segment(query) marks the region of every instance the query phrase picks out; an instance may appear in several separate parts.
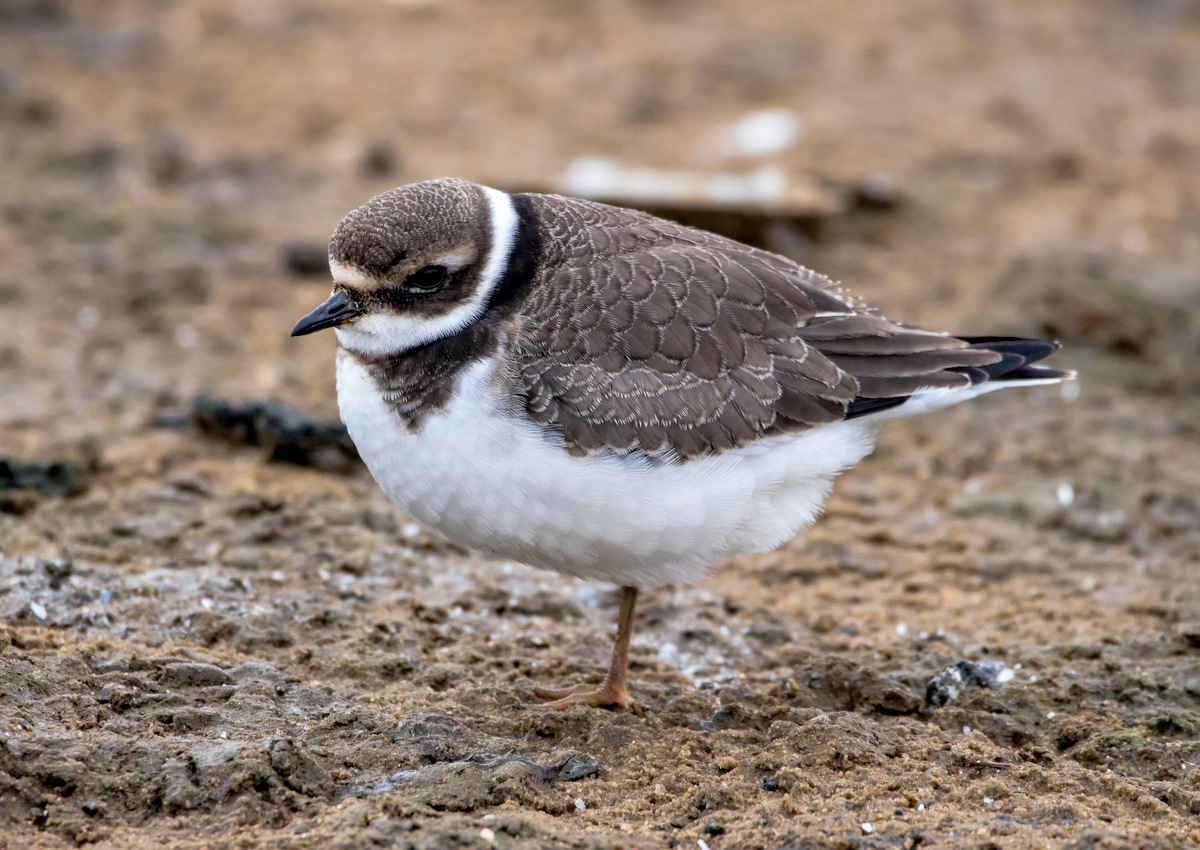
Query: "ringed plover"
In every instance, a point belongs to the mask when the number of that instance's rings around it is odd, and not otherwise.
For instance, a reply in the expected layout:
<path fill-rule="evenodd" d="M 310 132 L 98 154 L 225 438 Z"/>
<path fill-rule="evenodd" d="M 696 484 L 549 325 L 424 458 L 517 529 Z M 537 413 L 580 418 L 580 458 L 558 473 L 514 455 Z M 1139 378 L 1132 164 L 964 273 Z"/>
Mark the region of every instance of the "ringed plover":
<path fill-rule="evenodd" d="M 699 579 L 714 562 L 779 546 L 815 519 L 836 475 L 870 453 L 878 426 L 889 419 L 937 410 L 996 389 L 1060 382 L 1071 373 L 1034 364 L 1059 348 L 1054 341 L 942 334 L 887 320 L 823 276 L 786 258 L 637 211 L 554 195 L 508 194 L 458 178 L 407 185 L 381 194 L 346 216 L 329 242 L 333 294 L 293 328 L 293 337 L 333 327 L 337 337 L 337 398 L 342 418 L 374 479 L 404 511 L 458 543 L 485 553 L 621 587 L 618 633 L 610 667 L 600 687 L 538 688 L 557 710 L 573 704 L 628 706 L 625 669 L 638 589 Z"/>

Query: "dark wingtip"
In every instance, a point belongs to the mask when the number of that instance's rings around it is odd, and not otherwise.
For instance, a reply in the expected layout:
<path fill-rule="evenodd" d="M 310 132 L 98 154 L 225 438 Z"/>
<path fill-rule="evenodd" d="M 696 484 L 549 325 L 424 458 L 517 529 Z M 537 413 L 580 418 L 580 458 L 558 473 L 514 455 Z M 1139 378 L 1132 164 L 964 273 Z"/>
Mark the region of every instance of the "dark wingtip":
<path fill-rule="evenodd" d="M 1012 380 L 1034 378 L 1067 377 L 1074 373 L 1043 367 L 1030 366 L 1061 349 L 1061 344 L 1055 340 L 1039 340 L 1005 337 L 960 337 L 973 348 L 994 352 L 1002 356 L 1000 361 L 980 367 L 987 375 L 989 380 Z"/>

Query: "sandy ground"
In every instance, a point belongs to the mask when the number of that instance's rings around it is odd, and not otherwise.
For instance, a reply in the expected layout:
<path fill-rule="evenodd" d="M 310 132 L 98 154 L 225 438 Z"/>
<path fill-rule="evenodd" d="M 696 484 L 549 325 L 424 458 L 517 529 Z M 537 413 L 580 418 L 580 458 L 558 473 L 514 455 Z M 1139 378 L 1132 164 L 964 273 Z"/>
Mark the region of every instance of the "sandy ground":
<path fill-rule="evenodd" d="M 1200 844 L 1200 4 L 1188 1 L 690 3 L 679 0 L 265 3 L 0 1 L 0 452 L 6 460 L 74 462 L 68 497 L 8 489 L 0 506 L 0 847 L 239 847 L 1170 848 Z M 617 600 L 613 590 L 474 556 L 434 537 L 393 510 L 366 474 L 267 462 L 263 453 L 154 423 L 187 412 L 195 395 L 278 400 L 320 417 L 335 417 L 331 338 L 287 339 L 292 323 L 327 294 L 328 277 L 296 270 L 296 245 L 321 247 L 343 213 L 390 185 L 450 173 L 507 187 L 554 187 L 581 154 L 658 167 L 750 171 L 767 164 L 842 198 L 848 185 L 892 183 L 900 203 L 884 211 L 844 203 L 812 233 L 783 233 L 781 245 L 901 319 L 967 333 L 1055 334 L 1066 344 L 1056 363 L 1080 370 L 1078 393 L 1018 391 L 885 429 L 878 452 L 839 482 L 824 519 L 781 551 L 721 564 L 704 583 L 645 593 L 632 646 L 633 710 L 546 712 L 533 700 L 533 683 L 595 681 L 608 655 Z M 800 143 L 765 160 L 714 161 L 701 141 L 713 127 L 765 106 L 793 110 L 805 124 Z M 1003 661 L 1013 678 L 930 709 L 924 686 L 945 664 Z"/>

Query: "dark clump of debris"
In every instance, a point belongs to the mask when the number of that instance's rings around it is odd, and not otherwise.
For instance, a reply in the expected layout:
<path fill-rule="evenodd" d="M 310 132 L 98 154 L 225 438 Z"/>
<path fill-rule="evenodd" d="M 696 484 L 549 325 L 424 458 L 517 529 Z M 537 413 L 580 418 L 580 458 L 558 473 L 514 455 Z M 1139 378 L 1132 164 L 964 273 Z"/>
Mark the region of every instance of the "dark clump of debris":
<path fill-rule="evenodd" d="M 359 454 L 341 422 L 315 419 L 302 412 L 276 402 L 265 401 L 236 403 L 201 395 L 194 400 L 191 416 L 159 418 L 157 425 L 169 427 L 194 426 L 203 434 L 221 439 L 234 445 L 261 446 L 268 450 L 267 459 L 317 468 L 327 472 L 348 473 L 360 466 Z"/>
<path fill-rule="evenodd" d="M 329 274 L 328 256 L 326 247 L 322 244 L 307 242 L 296 242 L 283 245 L 280 251 L 280 258 L 282 266 L 289 274 L 299 277 L 309 277 L 320 276 Z"/>
<path fill-rule="evenodd" d="M 78 496 L 87 490 L 87 481 L 85 465 L 71 460 L 58 459 L 49 461 L 23 461 L 0 457 L 0 513 L 23 515 L 32 510 L 43 496 Z"/>
<path fill-rule="evenodd" d="M 938 675 L 927 683 L 925 695 L 926 703 L 932 708 L 939 708 L 954 700 L 965 688 L 973 686 L 989 688 L 994 684 L 1006 681 L 1012 677 L 1012 671 L 1002 662 L 974 662 L 967 660 L 961 660 L 942 668 Z"/>

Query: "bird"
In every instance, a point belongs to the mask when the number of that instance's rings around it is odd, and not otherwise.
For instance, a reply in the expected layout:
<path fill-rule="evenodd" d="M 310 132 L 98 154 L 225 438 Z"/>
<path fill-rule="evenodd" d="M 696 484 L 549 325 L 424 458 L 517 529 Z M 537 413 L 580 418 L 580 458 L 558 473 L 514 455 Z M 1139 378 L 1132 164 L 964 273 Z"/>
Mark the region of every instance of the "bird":
<path fill-rule="evenodd" d="M 955 336 L 889 320 L 832 280 L 782 256 L 636 210 L 552 194 L 508 193 L 455 177 L 391 188 L 346 215 L 329 240 L 332 295 L 295 325 L 292 337 L 333 327 L 337 338 L 336 389 L 340 416 L 374 480 L 405 513 L 471 550 L 584 579 L 609 582 L 620 588 L 617 633 L 608 669 L 599 685 L 534 688 L 548 708 L 631 706 L 626 673 L 638 591 L 703 577 L 714 564 L 745 553 L 775 550 L 816 518 L 836 476 L 871 453 L 880 424 L 895 418 L 938 410 L 997 389 L 1049 384 L 1073 378 L 1072 372 L 1034 364 L 1060 348 L 1054 341 L 993 336 Z"/>

